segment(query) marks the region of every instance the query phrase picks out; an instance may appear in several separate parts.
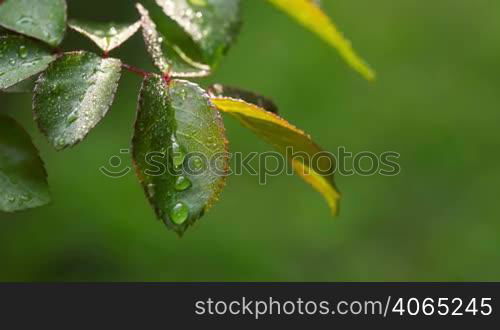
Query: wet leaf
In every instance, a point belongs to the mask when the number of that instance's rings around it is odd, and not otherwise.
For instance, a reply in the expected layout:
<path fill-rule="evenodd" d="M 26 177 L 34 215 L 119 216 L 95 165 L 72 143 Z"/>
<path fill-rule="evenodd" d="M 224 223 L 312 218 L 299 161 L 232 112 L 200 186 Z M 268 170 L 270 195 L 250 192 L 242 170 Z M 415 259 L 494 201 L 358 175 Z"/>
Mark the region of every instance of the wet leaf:
<path fill-rule="evenodd" d="M 311 185 L 322 194 L 334 214 L 338 214 L 339 206 L 340 194 L 335 186 L 333 175 L 335 168 L 335 158 L 329 154 L 324 152 L 317 144 L 312 141 L 311 137 L 282 118 L 255 105 L 241 100 L 217 97 L 211 99 L 213 104 L 221 111 L 230 114 L 251 130 L 258 136 L 273 146 L 279 151 L 287 156 L 291 162 L 296 173 L 304 180 Z M 294 153 L 298 157 L 291 157 Z"/>
<path fill-rule="evenodd" d="M 10 35 L 6 36 L 0 36 L 0 89 L 6 89 L 15 85 L 22 81 L 35 75 L 46 69 L 49 64 L 57 58 L 51 54 L 49 49 L 40 43 L 18 35 Z"/>
<path fill-rule="evenodd" d="M 23 210 L 42 206 L 50 202 L 50 199 L 47 182 L 47 175 L 42 162 L 34 145 L 32 144 L 30 136 L 24 131 L 22 127 L 9 117 L 0 116 L 0 211 L 11 212 Z"/>
<path fill-rule="evenodd" d="M 35 87 L 33 103 L 35 119 L 39 127 L 56 149 L 60 150 L 74 145 L 81 141 L 100 121 L 105 115 L 112 104 L 121 73 L 121 64 L 119 60 L 110 58 L 106 59 L 101 58 L 94 54 L 83 51 L 79 52 L 67 53 L 51 64 L 47 70 L 38 79 Z"/>
<path fill-rule="evenodd" d="M 214 84 L 208 89 L 212 97 L 227 97 L 235 99 L 240 99 L 244 101 L 255 105 L 265 110 L 273 113 L 278 114 L 278 108 L 275 103 L 271 100 L 265 97 L 252 92 L 224 85 L 218 84 Z"/>
<path fill-rule="evenodd" d="M 69 27 L 89 38 L 100 48 L 106 53 L 120 46 L 137 32 L 141 26 L 140 21 L 132 24 L 114 23 L 84 22 L 86 21 L 71 20 L 69 23 Z"/>
<path fill-rule="evenodd" d="M 54 47 L 59 45 L 63 40 L 66 28 L 67 10 L 66 0 L 5 0 L 0 5 L 0 25 L 8 29 L 43 41 Z"/>
<path fill-rule="evenodd" d="M 14 85 L 13 86 L 1 91 L 1 92 L 8 93 L 29 93 L 33 92 L 35 84 L 36 81 L 38 76 L 33 76 Z"/>
<path fill-rule="evenodd" d="M 156 67 L 163 73 L 168 73 L 174 77 L 202 77 L 210 74 L 210 67 L 201 63 L 194 61 L 176 45 L 171 43 L 163 34 L 158 31 L 156 23 L 151 18 L 148 10 L 144 8 L 141 4 L 137 4 L 137 8 L 141 15 L 141 19 L 143 35 L 147 50 L 151 56 Z"/>
<path fill-rule="evenodd" d="M 241 23 L 240 12 L 240 0 L 154 0 L 160 6 L 165 14 L 178 24 L 200 49 L 203 56 L 204 62 L 212 66 L 216 66 L 219 61 L 229 48 L 234 41 L 239 32 Z"/>
<path fill-rule="evenodd" d="M 181 234 L 207 211 L 217 199 L 223 187 L 228 168 L 228 156 L 226 148 L 225 130 L 219 113 L 212 105 L 207 94 L 197 85 L 183 80 L 172 80 L 168 86 L 160 76 L 153 75 L 144 79 L 140 96 L 138 113 L 132 145 L 134 162 L 137 174 L 148 198 L 158 217 L 170 228 Z"/>
<path fill-rule="evenodd" d="M 349 40 L 345 39 L 343 35 L 315 1 L 311 0 L 267 0 L 278 8 L 289 15 L 301 24 L 316 34 L 329 44 L 338 50 L 341 55 L 352 68 L 357 71 L 367 79 L 371 80 L 375 79 L 375 73 L 353 49 Z"/>

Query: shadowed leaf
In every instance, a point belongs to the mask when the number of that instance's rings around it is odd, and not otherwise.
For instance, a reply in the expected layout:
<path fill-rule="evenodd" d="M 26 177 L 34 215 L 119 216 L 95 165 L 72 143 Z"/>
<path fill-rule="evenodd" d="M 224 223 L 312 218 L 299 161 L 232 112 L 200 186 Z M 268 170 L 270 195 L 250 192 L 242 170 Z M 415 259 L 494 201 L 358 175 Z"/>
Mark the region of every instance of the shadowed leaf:
<path fill-rule="evenodd" d="M 0 211 L 11 212 L 23 210 L 42 206 L 50 202 L 50 199 L 47 182 L 47 175 L 42 162 L 35 147 L 32 143 L 30 137 L 19 124 L 9 117 L 0 116 Z"/>
<path fill-rule="evenodd" d="M 81 141 L 100 121 L 105 115 L 112 104 L 117 87 L 121 72 L 121 62 L 116 59 L 102 59 L 94 54 L 82 51 L 82 52 L 67 53 L 51 64 L 47 70 L 38 79 L 35 87 L 33 103 L 35 119 L 40 129 L 44 133 L 55 148 L 59 150 L 72 146 Z"/>
<path fill-rule="evenodd" d="M 214 84 L 208 89 L 212 97 L 226 97 L 236 99 L 240 99 L 244 101 L 255 105 L 265 110 L 273 113 L 278 114 L 278 108 L 273 101 L 265 97 L 252 92 L 246 91 L 241 89 L 219 84 Z"/>
<path fill-rule="evenodd" d="M 158 31 L 156 23 L 151 18 L 148 11 L 141 4 L 137 4 L 137 8 L 141 15 L 141 20 L 144 39 L 148 53 L 150 54 L 156 67 L 163 73 L 168 73 L 174 77 L 202 77 L 210 74 L 210 67 L 204 64 L 199 63 L 193 60 L 176 45 L 171 43 L 163 34 Z"/>
<path fill-rule="evenodd" d="M 357 71 L 367 79 L 371 80 L 375 79 L 375 73 L 356 53 L 353 49 L 350 42 L 342 34 L 331 20 L 313 0 L 267 0 L 272 4 L 295 19 L 304 26 L 316 34 L 329 44 L 338 50 L 341 55 L 350 66 Z"/>
<path fill-rule="evenodd" d="M 15 85 L 22 81 L 35 75 L 46 69 L 50 63 L 56 59 L 56 58 L 45 45 L 40 43 L 18 35 L 10 35 L 6 36 L 0 36 L 0 89 L 6 89 Z"/>
<path fill-rule="evenodd" d="M 132 144 L 134 164 L 140 181 L 150 202 L 159 218 L 170 228 L 181 234 L 207 211 L 217 199 L 223 187 L 228 168 L 228 156 L 226 150 L 225 130 L 219 113 L 210 102 L 208 95 L 197 85 L 186 81 L 172 80 L 168 86 L 160 76 L 152 75 L 144 79 L 139 101 L 139 107 Z"/>
<path fill-rule="evenodd" d="M 295 172 L 322 194 L 334 214 L 338 214 L 340 194 L 336 188 L 334 182 L 333 174 L 335 169 L 335 158 L 329 154 L 324 152 L 320 147 L 311 140 L 310 136 L 297 128 L 282 118 L 257 106 L 241 100 L 217 97 L 211 99 L 214 104 L 220 111 L 228 113 L 240 121 L 243 125 L 251 130 L 258 136 L 273 146 L 279 151 L 287 156 L 293 165 Z M 294 153 L 297 157 L 292 157 Z"/>
<path fill-rule="evenodd" d="M 109 52 L 122 44 L 135 34 L 141 26 L 140 21 L 132 24 L 109 23 L 89 22 L 75 20 L 71 20 L 68 25 L 74 30 L 82 34 L 90 39 L 100 48 L 105 52 Z"/>
<path fill-rule="evenodd" d="M 4 0 L 0 5 L 0 25 L 8 29 L 43 41 L 52 46 L 58 46 L 63 40 L 66 28 L 67 10 L 66 0 Z"/>

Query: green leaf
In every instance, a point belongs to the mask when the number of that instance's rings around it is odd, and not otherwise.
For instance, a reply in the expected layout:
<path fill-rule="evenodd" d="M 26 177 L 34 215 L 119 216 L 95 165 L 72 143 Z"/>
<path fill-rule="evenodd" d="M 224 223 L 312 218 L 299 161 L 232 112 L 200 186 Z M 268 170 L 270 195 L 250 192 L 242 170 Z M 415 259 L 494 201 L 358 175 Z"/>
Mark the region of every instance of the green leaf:
<path fill-rule="evenodd" d="M 14 85 L 13 86 L 1 91 L 1 92 L 6 93 L 29 93 L 33 92 L 35 85 L 36 79 L 37 81 L 38 76 L 34 76 L 29 78 L 18 83 Z"/>
<path fill-rule="evenodd" d="M 150 16 L 148 10 L 144 8 L 141 4 L 137 4 L 137 8 L 141 16 L 141 20 L 144 39 L 148 53 L 150 54 L 156 67 L 163 73 L 168 73 L 173 77 L 202 77 L 210 74 L 210 67 L 206 65 L 197 62 L 193 60 L 176 45 L 170 43 L 168 39 L 157 30 L 157 26 Z"/>
<path fill-rule="evenodd" d="M 49 64 L 57 58 L 49 52 L 51 51 L 42 44 L 19 35 L 9 35 L 7 36 L 0 36 L 0 89 L 6 89 L 20 82 L 37 74 L 46 69 Z"/>
<path fill-rule="evenodd" d="M 204 62 L 212 66 L 216 66 L 219 61 L 229 48 L 234 41 L 240 30 L 241 23 L 240 10 L 240 0 L 154 0 L 162 9 L 165 14 L 178 24 L 199 47 L 203 56 Z"/>
<path fill-rule="evenodd" d="M 207 94 L 197 85 L 183 80 L 172 80 L 169 85 L 159 76 L 151 75 L 144 80 L 139 100 L 139 108 L 132 145 L 134 162 L 137 174 L 146 194 L 158 217 L 170 228 L 181 234 L 207 211 L 217 199 L 223 187 L 228 168 L 227 142 L 225 138 L 225 130 L 219 113 L 211 103 Z"/>
<path fill-rule="evenodd" d="M 346 62 L 368 80 L 373 80 L 376 76 L 375 72 L 368 66 L 360 56 L 358 56 L 352 47 L 350 41 L 346 40 L 342 34 L 328 16 L 327 16 L 316 2 L 312 0 L 267 0 L 272 4 L 290 16 L 317 35 L 333 47 L 337 49 Z"/>
<path fill-rule="evenodd" d="M 271 100 L 265 97 L 252 92 L 224 85 L 218 84 L 214 84 L 208 89 L 212 97 L 223 97 L 235 99 L 240 100 L 244 100 L 245 102 L 253 104 L 265 110 L 273 113 L 278 114 L 278 108 L 275 103 Z"/>
<path fill-rule="evenodd" d="M 335 186 L 333 174 L 335 169 L 335 158 L 329 154 L 325 153 L 317 144 L 312 141 L 311 137 L 301 130 L 292 125 L 284 119 L 253 104 L 248 103 L 242 100 L 220 97 L 212 97 L 212 102 L 219 110 L 229 114 L 241 122 L 244 126 L 248 128 L 265 141 L 272 145 L 279 151 L 289 157 L 296 173 L 304 180 L 323 195 L 333 213 L 337 215 L 339 207 L 340 194 Z M 293 158 L 291 152 L 286 149 L 293 148 L 293 153 L 300 155 Z"/>
<path fill-rule="evenodd" d="M 80 52 L 67 53 L 51 64 L 47 70 L 38 79 L 35 87 L 33 103 L 35 119 L 39 127 L 56 149 L 60 150 L 74 145 L 81 141 L 100 121 L 105 115 L 112 104 L 121 74 L 121 61 L 111 58 L 103 59 L 94 54 L 82 51 Z"/>
<path fill-rule="evenodd" d="M 54 47 L 59 45 L 63 40 L 66 28 L 67 10 L 66 0 L 5 0 L 0 5 L 0 25 L 8 29 L 43 41 Z"/>
<path fill-rule="evenodd" d="M 11 212 L 23 210 L 42 206 L 50 202 L 50 199 L 47 182 L 47 175 L 42 162 L 34 145 L 32 144 L 30 136 L 24 131 L 22 127 L 9 117 L 0 116 L 0 211 Z"/>
<path fill-rule="evenodd" d="M 69 27 L 89 38 L 100 48 L 107 53 L 121 45 L 136 33 L 141 26 L 140 21 L 132 24 L 114 23 L 84 22 L 86 21 L 71 20 L 69 23 Z"/>

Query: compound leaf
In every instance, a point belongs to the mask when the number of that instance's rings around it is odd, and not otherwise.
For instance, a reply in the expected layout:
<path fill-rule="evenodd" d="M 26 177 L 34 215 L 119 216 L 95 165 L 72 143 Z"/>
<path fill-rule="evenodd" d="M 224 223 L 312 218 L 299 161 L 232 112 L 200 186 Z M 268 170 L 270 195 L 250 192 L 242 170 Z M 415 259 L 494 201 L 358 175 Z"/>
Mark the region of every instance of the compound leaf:
<path fill-rule="evenodd" d="M 43 41 L 54 47 L 59 45 L 63 40 L 66 28 L 67 12 L 66 0 L 4 0 L 0 5 L 0 25 L 8 29 Z"/>
<path fill-rule="evenodd" d="M 240 0 L 155 0 L 156 4 L 161 7 L 164 13 L 181 27 L 200 49 L 204 62 L 212 66 L 216 66 L 219 61 L 227 51 L 239 32 L 241 23 L 240 10 Z"/>
<path fill-rule="evenodd" d="M 341 55 L 352 68 L 357 71 L 367 79 L 371 80 L 375 79 L 376 74 L 352 48 L 350 41 L 346 40 L 342 34 L 331 20 L 323 11 L 315 1 L 311 0 L 267 0 L 272 4 L 293 18 L 301 24 L 316 34 L 329 44 L 338 50 Z"/>
<path fill-rule="evenodd" d="M 57 58 L 51 54 L 49 49 L 40 43 L 22 36 L 15 35 L 0 36 L 0 90 L 9 88 L 17 84 L 22 81 L 35 75 L 46 69 L 50 63 Z"/>
<path fill-rule="evenodd" d="M 87 21 L 70 20 L 69 27 L 90 39 L 100 48 L 106 53 L 120 46 L 137 32 L 141 26 L 141 21 L 131 24 L 113 23 L 85 22 Z"/>
<path fill-rule="evenodd" d="M 311 139 L 311 137 L 282 118 L 253 104 L 248 103 L 242 100 L 220 97 L 213 97 L 210 101 L 221 111 L 230 114 L 261 138 L 273 146 L 279 151 L 287 156 L 291 162 L 295 172 L 314 188 L 322 194 L 334 214 L 338 214 L 340 194 L 335 186 L 333 175 L 335 168 L 335 158 L 330 154 L 325 152 L 315 143 Z"/>
<path fill-rule="evenodd" d="M 146 194 L 158 217 L 170 228 L 181 234 L 207 211 L 217 199 L 223 187 L 228 169 L 227 143 L 223 123 L 219 113 L 211 103 L 207 94 L 196 84 L 181 80 L 174 80 L 167 84 L 160 76 L 152 75 L 144 79 L 140 95 L 138 114 L 132 143 L 133 151 L 133 158 L 137 174 Z"/>
<path fill-rule="evenodd" d="M 50 202 L 50 199 L 47 182 L 47 175 L 42 162 L 34 145 L 32 144 L 30 136 L 24 131 L 22 127 L 9 117 L 0 116 L 0 211 L 11 212 L 23 210 L 42 206 Z"/>
<path fill-rule="evenodd" d="M 121 74 L 121 61 L 111 58 L 103 59 L 92 53 L 82 51 L 78 52 L 67 53 L 51 64 L 47 70 L 38 79 L 35 87 L 33 103 L 35 119 L 40 129 L 56 149 L 60 150 L 74 145 L 81 141 L 100 121 L 105 115 L 112 104 Z"/>
<path fill-rule="evenodd" d="M 156 23 L 152 20 L 148 10 L 138 3 L 137 8 L 141 15 L 141 19 L 143 35 L 147 50 L 151 56 L 156 67 L 163 73 L 168 73 L 174 77 L 202 77 L 210 74 L 210 67 L 206 65 L 193 60 L 178 46 L 170 42 L 162 33 L 158 31 Z"/>

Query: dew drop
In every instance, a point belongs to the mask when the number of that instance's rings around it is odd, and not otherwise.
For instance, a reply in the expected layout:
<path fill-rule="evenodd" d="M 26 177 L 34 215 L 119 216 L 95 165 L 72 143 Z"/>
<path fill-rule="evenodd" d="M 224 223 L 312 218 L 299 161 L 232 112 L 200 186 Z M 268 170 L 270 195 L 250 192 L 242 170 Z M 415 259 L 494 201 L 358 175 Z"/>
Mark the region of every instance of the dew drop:
<path fill-rule="evenodd" d="M 187 178 L 183 176 L 179 176 L 176 180 L 175 185 L 175 189 L 178 191 L 184 191 L 191 187 L 192 184 L 190 180 Z"/>
<path fill-rule="evenodd" d="M 171 221 L 178 225 L 180 225 L 184 223 L 188 218 L 189 214 L 189 209 L 187 205 L 181 202 L 178 202 L 170 211 L 170 213 L 169 213 Z"/>

